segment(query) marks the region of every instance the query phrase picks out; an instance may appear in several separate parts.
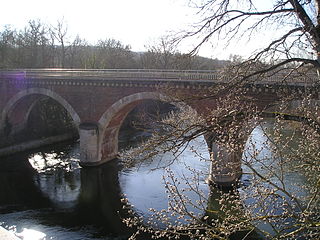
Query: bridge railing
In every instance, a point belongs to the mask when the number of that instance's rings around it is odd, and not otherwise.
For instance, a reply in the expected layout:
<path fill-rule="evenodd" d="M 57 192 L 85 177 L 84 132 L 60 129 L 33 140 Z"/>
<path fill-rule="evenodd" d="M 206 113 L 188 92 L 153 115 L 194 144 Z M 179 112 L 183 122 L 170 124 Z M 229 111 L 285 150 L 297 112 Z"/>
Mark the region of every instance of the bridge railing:
<path fill-rule="evenodd" d="M 189 81 L 194 81 L 213 82 L 211 81 L 227 82 L 231 80 L 231 79 L 219 71 L 199 70 L 170 70 L 148 69 L 18 69 L 16 70 L 4 70 L 0 71 L 0 77 L 3 78 L 4 76 L 11 77 L 18 76 L 29 79 L 36 78 L 55 78 L 64 79 L 76 78 L 90 80 L 90 79 L 111 80 L 136 80 L 155 80 L 176 81 L 180 80 Z M 256 80 L 257 83 L 278 83 L 282 81 L 302 84 L 319 82 L 318 76 L 314 74 L 306 75 L 297 75 L 299 74 L 292 75 L 288 78 L 285 74 L 275 74 L 270 76 Z"/>
<path fill-rule="evenodd" d="M 108 79 L 112 78 L 117 79 L 129 79 L 166 80 L 181 80 L 179 79 L 188 80 L 218 80 L 221 75 L 216 71 L 203 71 L 187 70 L 183 71 L 179 70 L 166 70 L 144 69 L 106 69 L 108 70 L 100 69 L 95 70 L 71 69 L 22 69 L 18 70 L 1 71 L 2 75 L 22 75 L 28 78 L 37 77 L 35 78 L 46 77 L 53 77 L 66 78 L 70 77 L 93 78 Z"/>

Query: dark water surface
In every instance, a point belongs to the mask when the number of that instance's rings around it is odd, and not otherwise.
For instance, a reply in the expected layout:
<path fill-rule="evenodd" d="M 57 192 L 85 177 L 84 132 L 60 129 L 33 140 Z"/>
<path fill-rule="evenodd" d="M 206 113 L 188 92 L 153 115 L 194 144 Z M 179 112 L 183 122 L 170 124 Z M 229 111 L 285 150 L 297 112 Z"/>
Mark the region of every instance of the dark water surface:
<path fill-rule="evenodd" d="M 75 143 L 66 143 L 61 145 L 57 145 L 52 148 L 47 148 L 35 153 L 14 155 L 5 159 L 1 159 L 2 167 L 0 171 L 1 184 L 0 191 L 0 225 L 16 233 L 26 239 L 43 239 L 43 235 L 47 239 L 114 239 L 113 235 L 121 230 L 121 224 L 117 212 L 120 208 L 120 192 L 118 178 L 117 165 L 115 161 L 99 168 L 81 169 L 78 164 L 79 156 L 79 145 Z"/>
<path fill-rule="evenodd" d="M 147 163 L 128 169 L 121 169 L 120 160 L 116 159 L 99 167 L 83 168 L 79 167 L 79 143 L 63 143 L 31 152 L 14 155 L 1 159 L 0 177 L 1 181 L 0 190 L 0 225 L 26 239 L 116 239 L 127 238 L 129 231 L 119 218 L 127 216 L 122 209 L 121 199 L 124 193 L 137 213 L 145 216 L 149 214 L 148 208 L 160 210 L 167 207 L 167 198 L 163 181 L 164 169 L 150 170 L 165 164 L 173 158 L 170 154 L 162 156 Z M 208 162 L 193 161 L 197 157 L 188 149 L 183 152 L 179 158 L 170 168 L 180 176 L 191 173 L 187 171 L 188 166 L 202 169 L 208 173 Z M 206 153 L 207 146 L 202 138 L 194 142 L 199 150 Z M 205 182 L 207 174 L 201 180 L 201 188 L 208 192 L 208 187 Z"/>
<path fill-rule="evenodd" d="M 79 167 L 79 143 L 63 143 L 32 152 L 19 154 L 0 159 L 1 164 L 0 173 L 0 225 L 26 239 L 38 240 L 43 239 L 82 239 L 126 239 L 130 231 L 121 221 L 121 217 L 126 217 L 121 200 L 124 193 L 132 205 L 136 213 L 148 217 L 150 213 L 147 209 L 152 208 L 157 210 L 166 209 L 168 204 L 167 195 L 165 191 L 163 176 L 167 174 L 165 169 L 157 167 L 171 161 L 172 157 L 169 153 L 158 157 L 141 165 L 126 169 L 121 168 L 121 161 L 116 159 L 99 167 L 83 168 Z M 190 167 L 201 171 L 199 189 L 209 196 L 210 192 L 206 180 L 209 170 L 209 162 L 199 160 L 199 156 L 192 150 L 196 148 L 198 154 L 202 154 L 202 158 L 208 158 L 207 145 L 202 136 L 193 142 L 190 147 L 183 151 L 176 162 L 169 167 L 179 179 L 193 175 Z M 265 136 L 257 127 L 252 133 L 251 138 L 255 138 L 264 145 Z M 241 179 L 244 184 L 251 180 L 245 173 Z M 198 196 L 190 194 L 191 199 Z M 267 150 L 262 154 L 269 154 Z"/>

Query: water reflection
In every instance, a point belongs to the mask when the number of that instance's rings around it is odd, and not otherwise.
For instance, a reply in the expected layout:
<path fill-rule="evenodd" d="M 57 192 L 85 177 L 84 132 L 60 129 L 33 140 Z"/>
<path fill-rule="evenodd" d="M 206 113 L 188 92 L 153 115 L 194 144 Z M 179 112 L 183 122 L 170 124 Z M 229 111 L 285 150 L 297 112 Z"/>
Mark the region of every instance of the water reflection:
<path fill-rule="evenodd" d="M 41 240 L 45 238 L 46 236 L 46 234 L 42 233 L 42 232 L 31 229 L 24 228 L 22 232 L 18 234 L 15 235 L 23 239 L 24 240 Z"/>
<path fill-rule="evenodd" d="M 76 206 L 81 186 L 80 176 L 79 155 L 77 144 L 71 144 L 59 147 L 55 150 L 47 149 L 47 151 L 43 151 L 31 154 L 28 159 L 33 168 L 39 173 L 34 175 L 34 179 L 35 183 L 45 196 L 47 196 L 51 201 L 55 208 L 64 209 L 64 208 L 68 209 Z"/>
<path fill-rule="evenodd" d="M 129 169 L 121 169 L 118 159 L 97 167 L 79 169 L 79 144 L 74 144 L 64 144 L 45 149 L 40 152 L 16 155 L 1 160 L 0 177 L 0 225 L 14 232 L 23 234 L 23 229 L 32 230 L 45 234 L 47 239 L 114 239 L 127 234 L 129 230 L 122 223 L 120 218 L 126 216 L 121 201 L 123 192 L 133 206 L 136 212 L 146 217 L 150 216 L 149 207 L 158 210 L 167 209 L 168 201 L 163 176 L 168 174 L 168 170 L 161 168 L 171 161 L 173 156 L 169 153 L 162 155 L 140 165 L 135 166 Z M 199 160 L 202 159 L 209 159 L 206 143 L 203 138 L 198 138 L 170 165 L 170 169 L 181 182 L 180 188 L 188 188 L 187 183 L 182 179 L 191 179 L 196 176 L 192 168 L 197 170 L 198 189 L 209 197 L 206 202 L 207 206 L 201 210 L 191 209 L 201 215 L 211 213 L 213 218 L 224 218 L 219 202 L 221 193 L 209 188 L 206 182 L 209 169 L 209 162 Z M 249 158 L 258 148 L 259 158 L 266 160 L 265 164 L 274 164 L 271 152 L 266 146 L 270 146 L 261 128 L 256 128 L 252 134 L 244 155 Z M 286 176 L 286 182 L 288 189 L 295 187 L 294 182 L 305 183 L 302 175 L 296 172 L 292 172 Z M 235 195 L 238 199 L 249 188 L 252 181 L 251 174 L 244 174 L 241 180 L 243 184 Z M 198 195 L 190 190 L 186 196 L 193 200 L 197 199 Z M 270 227 L 262 224 L 258 226 L 271 232 Z M 254 202 L 254 198 L 251 202 L 245 202 L 244 206 L 251 206 Z M 250 173 L 249 169 L 244 168 L 244 172 Z M 201 159 L 198 154 L 202 155 Z"/>
<path fill-rule="evenodd" d="M 78 143 L 59 146 L 55 146 L 55 151 L 46 148 L 42 152 L 18 155 L 9 158 L 1 159 L 2 166 L 0 175 L 2 182 L 0 189 L 0 225 L 13 232 L 25 239 L 32 235 L 34 240 L 39 239 L 114 239 L 127 234 L 127 229 L 122 223 L 119 217 L 124 216 L 122 208 L 120 187 L 118 175 L 119 169 L 117 160 L 109 162 L 99 167 L 81 169 L 73 160 L 79 151 Z"/>
<path fill-rule="evenodd" d="M 296 168 L 301 162 L 296 155 L 286 154 L 299 150 L 298 145 L 301 140 L 294 130 L 294 128 L 287 123 L 281 123 L 287 125 L 280 130 L 274 130 L 275 122 L 269 121 L 256 128 L 255 128 L 247 142 L 247 146 L 243 155 L 243 161 L 248 165 L 243 165 L 244 171 L 256 177 L 250 181 L 248 188 L 240 188 L 239 192 L 245 208 L 249 211 L 251 216 L 257 220 L 251 223 L 260 231 L 264 231 L 268 238 L 278 235 L 279 233 L 284 234 L 296 230 L 300 223 L 301 219 L 306 218 L 303 215 L 304 205 L 311 196 L 309 190 L 313 188 L 307 183 L 306 174 L 301 168 Z M 247 167 L 251 165 L 254 169 Z"/>
<path fill-rule="evenodd" d="M 85 223 L 90 224 L 94 223 L 103 227 L 106 232 L 117 234 L 125 234 L 128 230 L 126 226 L 122 223 L 121 218 L 126 216 L 124 211 L 122 201 L 121 203 L 122 194 L 119 183 L 118 173 L 119 169 L 119 161 L 116 159 L 98 167 L 88 168 L 81 169 L 81 189 L 78 200 L 77 214 Z"/>
<path fill-rule="evenodd" d="M 175 176 L 181 179 L 191 179 L 194 175 L 193 169 L 196 169 L 198 173 L 202 173 L 199 176 L 199 190 L 203 191 L 208 195 L 209 188 L 206 182 L 209 172 L 209 162 L 202 159 L 209 159 L 209 154 L 207 149 L 207 145 L 203 137 L 201 137 L 192 141 L 186 149 L 182 152 L 178 152 L 176 160 L 171 163 L 173 157 L 172 153 L 167 153 L 159 155 L 148 161 L 138 165 L 130 169 L 123 170 L 120 175 L 120 183 L 122 191 L 125 193 L 130 202 L 135 208 L 135 210 L 141 214 L 146 216 L 150 214 L 149 209 L 152 208 L 156 210 L 166 209 L 168 207 L 168 203 L 165 185 L 165 180 L 164 176 L 168 175 L 167 171 L 169 169 L 175 173 Z M 200 160 L 198 155 L 194 152 L 194 148 L 196 148 L 198 153 L 202 153 L 202 157 Z M 180 187 L 184 188 L 187 187 L 185 181 L 181 181 Z M 195 193 L 190 193 L 193 200 L 197 194 Z M 170 166 L 166 167 L 170 162 Z"/>
<path fill-rule="evenodd" d="M 127 234 L 128 230 L 120 220 L 127 215 L 123 210 L 121 201 L 122 193 L 125 193 L 129 200 L 135 207 L 135 211 L 145 216 L 149 214 L 148 208 L 162 209 L 168 206 L 163 180 L 164 168 L 159 168 L 172 158 L 170 154 L 161 156 L 161 164 L 159 165 L 160 159 L 155 159 L 145 164 L 128 169 L 121 170 L 119 166 L 120 160 L 114 160 L 99 167 L 85 168 L 79 168 L 78 163 L 79 144 L 56 145 L 53 149 L 47 148 L 39 152 L 19 155 L 6 159 L 2 159 L 3 166 L 1 170 L 7 175 L 1 174 L 4 179 L 14 179 L 13 185 L 8 181 L 1 185 L 3 189 L 0 198 L 2 209 L 0 219 L 1 225 L 21 235 L 36 231 L 45 234 L 47 239 L 54 238 L 65 239 L 61 236 L 75 228 L 82 239 L 85 239 L 84 234 L 81 230 L 84 226 L 95 226 L 93 231 L 85 230 L 85 235 L 91 234 L 91 238 L 108 235 L 112 238 Z M 202 169 L 204 173 L 201 177 L 200 187 L 207 193 L 209 188 L 205 182 L 207 177 L 208 167 L 208 162 L 193 161 L 195 157 L 191 146 L 196 146 L 206 152 L 206 144 L 204 139 L 197 139 L 187 150 L 183 152 L 174 164 L 169 167 L 181 177 L 185 177 L 193 174 L 187 169 L 192 168 Z M 9 209 L 8 205 L 12 205 L 16 200 L 20 200 L 22 209 L 31 209 L 27 202 L 34 204 L 35 211 L 23 211 L 19 208 Z M 17 193 L 16 198 L 7 199 L 7 205 L 4 205 L 8 189 L 14 197 Z M 78 235 L 74 233 L 72 239 L 76 239 Z M 158 169 L 153 172 L 149 169 Z"/>

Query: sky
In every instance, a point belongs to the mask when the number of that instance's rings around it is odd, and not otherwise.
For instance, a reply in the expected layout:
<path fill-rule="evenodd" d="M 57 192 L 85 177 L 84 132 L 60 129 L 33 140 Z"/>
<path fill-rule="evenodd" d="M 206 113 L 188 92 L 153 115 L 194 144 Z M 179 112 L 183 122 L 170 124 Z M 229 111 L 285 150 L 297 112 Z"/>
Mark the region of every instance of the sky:
<path fill-rule="evenodd" d="M 0 25 L 0 32 L 4 25 L 12 25 L 13 28 L 19 29 L 23 29 L 31 19 L 39 19 L 43 22 L 54 25 L 61 19 L 68 24 L 68 33 L 74 37 L 78 34 L 81 38 L 85 38 L 89 43 L 94 44 L 100 39 L 112 38 L 120 41 L 126 45 L 130 45 L 133 51 L 145 51 L 148 45 L 156 44 L 159 38 L 175 31 L 186 30 L 190 24 L 196 22 L 197 18 L 195 14 L 196 10 L 188 5 L 189 0 L 53 0 L 2 0 L 1 4 Z M 233 47 L 226 49 L 218 47 L 212 48 L 206 45 L 198 54 L 202 56 L 221 59 L 228 59 L 230 54 L 238 54 L 242 55 L 245 48 Z M 184 42 L 179 49 L 182 52 L 187 52 L 192 50 L 192 43 Z"/>

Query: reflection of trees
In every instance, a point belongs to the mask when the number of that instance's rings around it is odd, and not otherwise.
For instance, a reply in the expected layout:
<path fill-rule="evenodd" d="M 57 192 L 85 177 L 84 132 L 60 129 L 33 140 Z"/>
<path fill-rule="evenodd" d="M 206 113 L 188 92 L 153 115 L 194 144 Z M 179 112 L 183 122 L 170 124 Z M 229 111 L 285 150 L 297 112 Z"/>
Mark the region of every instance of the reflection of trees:
<path fill-rule="evenodd" d="M 34 180 L 39 188 L 51 201 L 55 208 L 68 209 L 75 205 L 77 197 L 79 193 L 80 185 L 80 173 L 78 161 L 78 153 L 74 151 L 76 144 L 69 144 L 63 143 L 61 144 L 57 144 L 53 146 L 42 148 L 41 152 L 33 153 L 29 155 L 29 161 L 37 173 L 34 177 Z"/>
<path fill-rule="evenodd" d="M 76 170 L 69 172 L 64 169 L 60 168 L 56 168 L 46 172 L 40 173 L 35 177 L 35 181 L 41 190 L 51 201 L 53 206 L 58 209 L 69 209 L 73 207 L 76 203 L 77 197 L 79 194 L 80 184 L 79 180 L 80 176 L 79 170 Z"/>
<path fill-rule="evenodd" d="M 78 161 L 79 157 L 79 153 L 77 151 L 77 147 L 78 143 L 68 143 L 65 142 L 45 147 L 42 148 L 40 152 L 30 153 L 29 161 L 35 169 L 39 172 L 44 172 L 49 174 L 57 170 L 65 171 L 68 173 L 73 171 L 79 167 Z"/>

